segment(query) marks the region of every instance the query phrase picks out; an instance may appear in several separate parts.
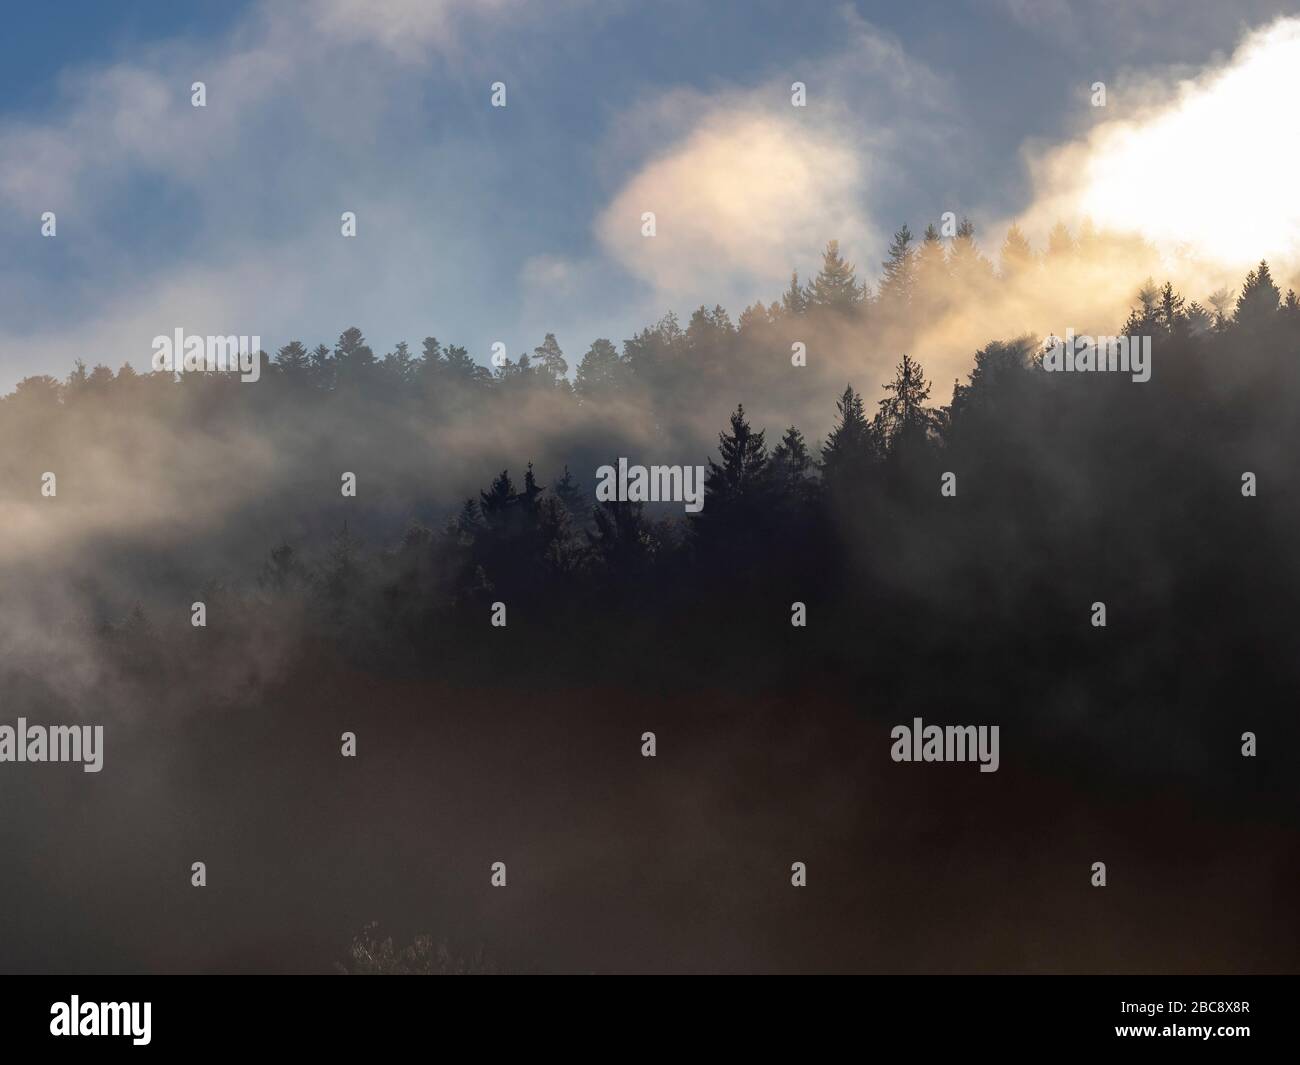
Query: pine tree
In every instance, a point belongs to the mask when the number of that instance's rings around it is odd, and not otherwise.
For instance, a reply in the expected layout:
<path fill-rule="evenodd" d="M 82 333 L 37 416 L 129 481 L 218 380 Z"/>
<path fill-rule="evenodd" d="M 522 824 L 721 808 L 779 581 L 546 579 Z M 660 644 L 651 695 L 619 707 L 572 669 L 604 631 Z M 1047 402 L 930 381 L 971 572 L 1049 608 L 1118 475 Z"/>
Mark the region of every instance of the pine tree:
<path fill-rule="evenodd" d="M 875 418 L 876 437 L 891 454 L 901 446 L 912 446 L 928 440 L 934 421 L 933 413 L 925 407 L 932 387 L 925 379 L 922 367 L 905 353 L 896 369 L 896 378 L 883 386 L 887 395 L 879 401 L 879 408 Z"/>
<path fill-rule="evenodd" d="M 1124 334 L 1132 336 L 1149 336 L 1154 334 L 1160 326 L 1160 294 L 1151 278 L 1147 278 L 1137 293 L 1138 306 L 1132 309 L 1125 323 Z"/>
<path fill-rule="evenodd" d="M 1215 328 L 1215 315 L 1198 302 L 1194 301 L 1187 305 L 1184 315 L 1184 327 L 1187 333 L 1192 336 L 1200 336 L 1210 332 Z"/>
<path fill-rule="evenodd" d="M 1300 328 L 1300 299 L 1292 288 L 1287 293 L 1281 309 L 1282 316 L 1292 329 Z M 119 371 L 119 382 L 124 372 Z M 123 370 L 128 368 L 124 366 Z"/>
<path fill-rule="evenodd" d="M 1048 234 L 1047 259 L 1054 261 L 1059 261 L 1073 257 L 1077 251 L 1077 247 L 1067 226 L 1059 221 Z"/>
<path fill-rule="evenodd" d="M 594 341 L 579 365 L 575 378 L 575 392 L 584 399 L 593 399 L 599 396 L 614 394 L 622 388 L 625 382 L 625 368 L 615 346 L 607 339 L 601 338 Z"/>
<path fill-rule="evenodd" d="M 285 380 L 293 384 L 304 383 L 308 380 L 311 369 L 311 358 L 301 341 L 294 340 L 278 350 L 275 361 L 276 367 Z"/>
<path fill-rule="evenodd" d="M 524 489 L 518 498 L 519 504 L 523 512 L 531 517 L 537 514 L 539 506 L 539 498 L 545 489 L 537 484 L 536 478 L 533 469 L 533 465 L 530 461 L 527 466 L 524 483 Z"/>
<path fill-rule="evenodd" d="M 1008 231 L 1001 250 L 1000 261 L 1001 275 L 1004 280 L 1011 280 L 1023 274 L 1033 263 L 1033 253 L 1029 243 L 1017 225 L 1013 224 Z"/>
<path fill-rule="evenodd" d="M 802 433 L 792 425 L 773 450 L 771 456 L 771 467 L 773 479 L 777 486 L 788 498 L 797 501 L 805 496 L 811 483 L 813 461 Z"/>
<path fill-rule="evenodd" d="M 366 343 L 361 331 L 355 327 L 350 327 L 341 334 L 335 348 L 335 362 L 337 379 L 340 384 L 358 384 L 370 380 L 376 364 L 376 360 L 372 350 Z"/>
<path fill-rule="evenodd" d="M 913 299 L 916 277 L 916 251 L 912 246 L 912 235 L 907 225 L 903 225 L 895 234 L 890 246 L 887 259 L 883 263 L 883 274 L 879 291 L 880 304 L 901 310 L 910 307 Z"/>
<path fill-rule="evenodd" d="M 535 348 L 533 362 L 535 370 L 551 383 L 557 385 L 562 381 L 567 381 L 568 365 L 554 334 L 547 333 L 542 344 Z"/>
<path fill-rule="evenodd" d="M 857 283 L 854 266 L 843 259 L 839 250 L 838 241 L 831 240 L 824 254 L 822 268 L 808 290 L 809 303 L 814 307 L 848 311 L 863 305 L 867 297 L 867 286 Z"/>
<path fill-rule="evenodd" d="M 492 482 L 487 492 L 480 492 L 481 499 L 479 508 L 485 522 L 490 527 L 498 527 L 504 523 L 507 517 L 517 504 L 519 498 L 507 471 L 503 470 Z"/>
<path fill-rule="evenodd" d="M 787 315 L 801 315 L 807 312 L 809 302 L 804 287 L 800 284 L 797 271 L 792 272 L 790 286 L 782 296 L 782 308 Z"/>
<path fill-rule="evenodd" d="M 563 475 L 553 483 L 553 497 L 558 499 L 568 513 L 572 522 L 578 526 L 584 525 L 588 519 L 590 506 L 589 500 L 571 473 L 569 467 L 565 465 Z"/>
<path fill-rule="evenodd" d="M 399 341 L 394 351 L 385 356 L 381 367 L 385 380 L 394 387 L 399 388 L 407 386 L 414 379 L 416 363 L 410 354 L 408 344 L 404 341 Z"/>
<path fill-rule="evenodd" d="M 453 523 L 453 528 L 456 535 L 464 545 L 472 545 L 483 529 L 483 523 L 478 503 L 472 498 L 467 498 L 464 502 L 460 511 Z"/>
<path fill-rule="evenodd" d="M 86 381 L 87 388 L 94 392 L 102 392 L 113 383 L 114 377 L 112 370 L 102 364 L 96 364 Z"/>
<path fill-rule="evenodd" d="M 931 223 L 926 229 L 920 246 L 917 250 L 914 302 L 918 304 L 922 315 L 928 318 L 940 309 L 947 292 L 949 276 L 944 245 L 937 229 Z"/>
<path fill-rule="evenodd" d="M 1280 292 L 1272 277 L 1266 261 L 1261 261 L 1257 269 L 1249 272 L 1237 301 L 1233 319 L 1236 325 L 1255 330 L 1265 327 L 1275 320 L 1280 304 Z"/>
<path fill-rule="evenodd" d="M 657 544 L 643 517 L 642 503 L 624 501 L 604 501 L 592 509 L 592 528 L 586 533 L 590 552 L 597 564 L 606 574 L 624 580 L 633 579 L 644 574 L 653 560 Z"/>
<path fill-rule="evenodd" d="M 992 278 L 992 267 L 981 253 L 975 240 L 975 227 L 969 219 L 963 219 L 959 225 L 948 254 L 948 268 L 953 280 L 968 292 L 971 288 L 979 286 Z"/>
<path fill-rule="evenodd" d="M 821 461 L 824 481 L 831 490 L 840 490 L 857 484 L 868 472 L 879 454 L 871 423 L 866 419 L 862 397 L 848 384 L 837 403 L 838 420 L 822 449 Z"/>
<path fill-rule="evenodd" d="M 771 320 L 766 306 L 760 301 L 745 308 L 738 319 L 737 324 L 738 331 L 749 336 L 753 331 L 770 324 Z"/>
<path fill-rule="evenodd" d="M 1228 323 L 1228 318 L 1227 314 L 1229 306 L 1234 302 L 1232 291 L 1222 286 L 1206 298 L 1213 313 L 1213 326 L 1216 331 L 1221 331 L 1225 329 Z"/>
<path fill-rule="evenodd" d="M 474 361 L 463 346 L 452 345 L 443 350 L 441 364 L 447 380 L 453 384 L 463 386 L 484 385 L 492 380 L 491 371 Z M 528 357 L 521 358 L 521 364 Z"/>
<path fill-rule="evenodd" d="M 760 493 L 764 487 L 769 460 L 764 440 L 765 432 L 754 432 L 748 423 L 742 403 L 730 417 L 730 432 L 719 433 L 719 454 L 721 465 L 709 458 L 706 476 L 706 497 L 710 506 L 722 506 Z"/>
<path fill-rule="evenodd" d="M 1171 282 L 1167 281 L 1161 290 L 1158 311 L 1159 321 L 1163 329 L 1171 336 L 1182 335 L 1185 330 L 1186 323 L 1183 311 L 1184 299 L 1174 291 Z"/>
<path fill-rule="evenodd" d="M 320 343 L 311 353 L 310 364 L 310 374 L 313 385 L 322 391 L 331 391 L 336 385 L 336 362 L 328 346 Z"/>

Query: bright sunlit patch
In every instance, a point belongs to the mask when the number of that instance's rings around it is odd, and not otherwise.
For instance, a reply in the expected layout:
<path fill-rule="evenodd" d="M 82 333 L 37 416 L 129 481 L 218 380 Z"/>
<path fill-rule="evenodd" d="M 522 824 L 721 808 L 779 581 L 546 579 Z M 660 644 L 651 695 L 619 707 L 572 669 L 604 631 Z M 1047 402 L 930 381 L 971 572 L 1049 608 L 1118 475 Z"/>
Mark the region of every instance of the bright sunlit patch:
<path fill-rule="evenodd" d="M 1294 104 L 1300 99 L 1300 18 L 1282 19 L 1246 38 L 1228 64 L 1182 84 L 1171 102 L 1132 120 L 1103 122 L 1082 140 L 1053 151 L 1037 168 L 1042 194 L 1032 214 L 1038 225 L 1087 216 L 1104 229 L 1138 232 L 1166 252 L 1187 252 L 1233 266 L 1252 263 L 1262 256 L 1293 261 L 1300 256 L 1300 116 Z"/>

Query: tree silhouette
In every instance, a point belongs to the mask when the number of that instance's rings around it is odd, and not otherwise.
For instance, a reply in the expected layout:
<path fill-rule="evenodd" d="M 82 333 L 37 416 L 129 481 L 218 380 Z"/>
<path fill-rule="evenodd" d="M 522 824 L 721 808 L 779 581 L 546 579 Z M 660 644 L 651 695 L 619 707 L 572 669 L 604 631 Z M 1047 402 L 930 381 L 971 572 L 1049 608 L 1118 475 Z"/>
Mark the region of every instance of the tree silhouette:
<path fill-rule="evenodd" d="M 832 240 L 828 244 L 824 254 L 821 270 L 808 288 L 808 301 L 811 306 L 842 312 L 846 312 L 860 307 L 867 298 L 867 287 L 856 280 L 854 267 L 843 259 L 840 253 L 838 241 Z"/>
<path fill-rule="evenodd" d="M 1235 324 L 1253 332 L 1258 332 L 1268 327 L 1275 318 L 1280 305 L 1280 292 L 1265 261 L 1261 261 L 1258 267 L 1248 273 L 1241 293 L 1237 300 L 1233 320 Z"/>
<path fill-rule="evenodd" d="M 892 453 L 902 448 L 918 448 L 928 442 L 934 423 L 932 413 L 924 406 L 930 395 L 931 386 L 925 379 L 920 365 L 905 353 L 896 368 L 895 378 L 883 386 L 887 395 L 881 399 L 874 421 L 874 435 L 888 453 Z"/>

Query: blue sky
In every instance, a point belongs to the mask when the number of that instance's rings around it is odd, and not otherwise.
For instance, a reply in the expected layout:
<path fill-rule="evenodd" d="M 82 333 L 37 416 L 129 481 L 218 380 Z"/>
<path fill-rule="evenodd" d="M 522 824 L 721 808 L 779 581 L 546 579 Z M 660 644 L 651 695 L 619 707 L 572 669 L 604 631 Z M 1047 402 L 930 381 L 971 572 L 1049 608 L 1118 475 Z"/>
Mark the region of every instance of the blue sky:
<path fill-rule="evenodd" d="M 893 3 L 577 0 L 291 0 L 265 3 L 50 2 L 9 12 L 0 51 L 0 389 L 33 372 L 65 376 L 74 359 L 146 367 L 152 336 L 173 331 L 258 334 L 270 350 L 293 338 L 331 341 L 345 326 L 360 325 L 378 352 L 434 334 L 484 359 L 496 339 L 515 357 L 554 330 L 573 364 L 597 335 L 620 340 L 667 312 L 720 301 L 736 315 L 754 297 L 775 298 L 790 267 L 814 268 L 819 247 L 835 236 L 873 278 L 892 230 L 905 220 L 917 231 L 947 210 L 970 215 L 995 247 L 1007 222 L 1043 197 L 1026 160 L 1084 136 L 1098 117 L 1086 99 L 1092 81 L 1106 80 L 1116 120 L 1229 58 L 1244 33 L 1296 8 L 1268 2 L 1001 0 Z M 638 233 L 641 210 L 655 210 L 662 232 L 651 246 Z M 807 83 L 809 107 L 790 108 L 789 84 Z M 508 107 L 489 107 L 490 83 L 507 83 Z M 339 214 L 357 212 L 358 237 L 340 236 Z M 206 81 L 207 108 L 190 107 L 190 83 Z M 42 212 L 57 213 L 57 237 L 40 236 Z"/>

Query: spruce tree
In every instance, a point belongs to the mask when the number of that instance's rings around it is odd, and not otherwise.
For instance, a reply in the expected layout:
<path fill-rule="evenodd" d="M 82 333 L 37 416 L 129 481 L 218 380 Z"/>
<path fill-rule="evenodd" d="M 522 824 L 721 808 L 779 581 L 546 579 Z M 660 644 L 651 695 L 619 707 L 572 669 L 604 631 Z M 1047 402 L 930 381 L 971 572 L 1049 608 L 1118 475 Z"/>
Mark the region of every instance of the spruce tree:
<path fill-rule="evenodd" d="M 838 418 L 822 449 L 821 461 L 824 481 L 831 490 L 838 491 L 852 487 L 865 476 L 877 458 L 878 452 L 871 423 L 867 420 L 861 395 L 848 385 L 836 404 Z"/>
<path fill-rule="evenodd" d="M 931 223 L 926 229 L 916 255 L 914 303 L 918 305 L 920 314 L 928 318 L 939 310 L 947 293 L 949 277 L 944 246 L 938 231 Z"/>
<path fill-rule="evenodd" d="M 1001 276 L 1005 280 L 1011 280 L 1021 275 L 1033 262 L 1033 253 L 1029 243 L 1017 225 L 1013 224 L 1008 231 L 1001 250 L 1000 261 Z"/>
<path fill-rule="evenodd" d="M 492 482 L 487 492 L 480 492 L 481 501 L 479 508 L 485 522 L 490 527 L 498 527 L 504 523 L 508 515 L 516 506 L 519 498 L 507 471 L 503 470 Z"/>
<path fill-rule="evenodd" d="M 883 263 L 883 273 L 879 291 L 879 297 L 881 304 L 903 311 L 912 304 L 916 278 L 916 250 L 912 246 L 912 235 L 907 225 L 903 225 L 895 234 L 889 248 L 888 257 Z"/>
<path fill-rule="evenodd" d="M 969 219 L 963 219 L 959 225 L 948 254 L 948 267 L 952 279 L 967 292 L 992 278 L 992 268 L 980 251 L 975 239 L 975 227 Z"/>
<path fill-rule="evenodd" d="M 808 298 L 812 306 L 840 311 L 849 311 L 862 305 L 866 299 L 867 293 L 866 286 L 857 283 L 854 266 L 842 258 L 837 241 L 833 240 L 828 243 L 823 259 L 822 269 L 809 287 Z"/>
<path fill-rule="evenodd" d="M 792 272 L 790 285 L 782 297 L 782 307 L 785 313 L 791 315 L 802 315 L 807 311 L 809 303 L 804 287 L 800 284 L 797 271 Z"/>
<path fill-rule="evenodd" d="M 589 516 L 590 503 L 588 499 L 571 473 L 569 467 L 565 465 L 563 475 L 553 483 L 553 497 L 558 499 L 568 513 L 572 522 L 578 526 L 584 526 Z"/>
<path fill-rule="evenodd" d="M 1067 226 L 1063 222 L 1058 222 L 1049 233 L 1046 257 L 1053 261 L 1060 261 L 1073 257 L 1077 250 L 1077 246 Z"/>
<path fill-rule="evenodd" d="M 410 354 L 409 347 L 405 341 L 399 341 L 395 347 L 394 351 L 386 355 L 381 365 L 382 372 L 386 381 L 394 387 L 401 388 L 409 384 L 414 378 L 416 362 Z"/>
<path fill-rule="evenodd" d="M 588 400 L 613 394 L 624 385 L 625 368 L 616 348 L 608 339 L 601 338 L 594 341 L 580 363 L 575 376 L 575 391 L 581 397 Z"/>
<path fill-rule="evenodd" d="M 1272 277 L 1266 261 L 1261 261 L 1257 269 L 1249 272 L 1237 301 L 1233 319 L 1236 325 L 1255 330 L 1265 327 L 1274 321 L 1280 305 L 1280 292 Z"/>
<path fill-rule="evenodd" d="M 930 395 L 931 385 L 925 380 L 922 367 L 905 353 L 896 369 L 895 379 L 883 386 L 887 395 L 879 401 L 879 408 L 875 418 L 876 436 L 889 453 L 893 453 L 900 445 L 909 446 L 926 441 L 934 424 L 934 415 L 924 406 Z"/>
<path fill-rule="evenodd" d="M 277 350 L 275 362 L 278 372 L 290 383 L 305 383 L 309 375 L 311 364 L 311 358 L 301 341 L 295 340 Z"/>
<path fill-rule="evenodd" d="M 322 343 L 311 352 L 310 373 L 314 387 L 322 391 L 331 391 L 336 385 L 336 362 L 328 346 Z"/>
<path fill-rule="evenodd" d="M 1161 325 L 1165 332 L 1171 336 L 1179 336 L 1184 333 L 1186 323 L 1183 311 L 1184 299 L 1174 291 L 1171 282 L 1167 281 L 1161 290 L 1158 311 L 1158 317 Z"/>
<path fill-rule="evenodd" d="M 372 350 L 366 343 L 361 331 L 355 327 L 350 327 L 341 334 L 335 348 L 335 362 L 337 381 L 341 384 L 358 384 L 369 380 L 376 365 L 376 360 Z"/>
<path fill-rule="evenodd" d="M 1132 336 L 1149 336 L 1154 334 L 1161 325 L 1160 294 L 1152 279 L 1148 278 L 1137 292 L 1138 306 L 1132 309 L 1125 323 L 1124 334 Z"/>
<path fill-rule="evenodd" d="M 798 427 L 791 426 L 773 450 L 770 461 L 774 484 L 789 499 L 797 502 L 805 496 L 810 485 L 813 461 L 805 440 Z"/>
<path fill-rule="evenodd" d="M 706 476 L 706 507 L 723 505 L 756 495 L 764 489 L 769 460 L 764 440 L 765 432 L 754 432 L 748 423 L 742 403 L 730 417 L 730 432 L 719 433 L 719 449 L 720 465 L 709 458 Z"/>

